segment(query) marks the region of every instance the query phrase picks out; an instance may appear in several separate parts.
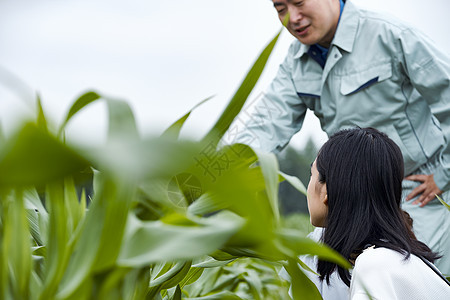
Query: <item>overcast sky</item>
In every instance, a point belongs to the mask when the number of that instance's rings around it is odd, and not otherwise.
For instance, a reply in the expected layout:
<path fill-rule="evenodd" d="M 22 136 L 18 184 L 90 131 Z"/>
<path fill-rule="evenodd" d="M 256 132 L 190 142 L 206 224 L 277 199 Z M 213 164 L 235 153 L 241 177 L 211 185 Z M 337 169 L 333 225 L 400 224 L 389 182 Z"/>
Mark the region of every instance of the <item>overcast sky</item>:
<path fill-rule="evenodd" d="M 158 134 L 197 103 L 208 96 L 217 95 L 194 112 L 184 132 L 185 136 L 200 137 L 216 120 L 258 54 L 281 27 L 270 0 L 173 0 L 169 1 L 143 0 L 114 1 L 98 0 L 0 0 L 0 122 L 7 131 L 12 129 L 19 116 L 32 113 L 25 103 L 31 101 L 37 91 L 41 95 L 44 105 L 54 123 L 59 124 L 76 96 L 91 89 L 110 96 L 127 100 L 135 113 L 140 131 L 143 135 Z M 449 18 L 450 4 L 449 0 L 354 0 L 358 5 L 389 13 L 418 27 L 428 35 L 446 52 L 450 54 Z M 87 109 L 68 126 L 68 138 L 86 143 L 102 141 L 106 130 L 106 109 L 101 102 Z M 273 77 L 293 38 L 285 31 L 254 94 L 263 90 Z M 321 144 L 327 137 L 318 129 L 318 121 L 308 115 L 304 128 L 293 140 L 292 144 L 300 146 L 309 135 Z"/>

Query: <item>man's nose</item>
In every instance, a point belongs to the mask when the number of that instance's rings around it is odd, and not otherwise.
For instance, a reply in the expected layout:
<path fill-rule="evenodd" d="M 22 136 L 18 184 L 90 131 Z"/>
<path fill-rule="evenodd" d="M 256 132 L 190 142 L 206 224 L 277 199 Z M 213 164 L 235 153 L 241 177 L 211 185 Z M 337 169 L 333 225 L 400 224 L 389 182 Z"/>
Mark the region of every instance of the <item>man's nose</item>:
<path fill-rule="evenodd" d="M 303 17 L 302 13 L 299 9 L 295 8 L 291 8 L 290 10 L 289 8 L 289 19 L 290 23 L 298 23 L 302 18 Z"/>

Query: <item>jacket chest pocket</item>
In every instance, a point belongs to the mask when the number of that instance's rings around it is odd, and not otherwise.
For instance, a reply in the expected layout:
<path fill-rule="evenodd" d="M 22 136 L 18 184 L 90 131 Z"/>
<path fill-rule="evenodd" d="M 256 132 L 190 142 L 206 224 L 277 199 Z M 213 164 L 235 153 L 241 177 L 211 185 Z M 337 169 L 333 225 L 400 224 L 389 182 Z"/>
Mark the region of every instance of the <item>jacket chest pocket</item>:
<path fill-rule="evenodd" d="M 316 110 L 321 96 L 321 78 L 314 80 L 306 80 L 300 79 L 294 80 L 294 84 L 297 95 L 299 96 L 308 108 L 312 110 Z"/>
<path fill-rule="evenodd" d="M 340 92 L 342 95 L 349 96 L 355 94 L 372 86 L 376 84 L 392 77 L 392 66 L 390 62 L 386 62 L 375 66 L 373 65 L 366 69 L 359 72 L 349 74 L 340 76 L 341 78 L 340 88 Z"/>

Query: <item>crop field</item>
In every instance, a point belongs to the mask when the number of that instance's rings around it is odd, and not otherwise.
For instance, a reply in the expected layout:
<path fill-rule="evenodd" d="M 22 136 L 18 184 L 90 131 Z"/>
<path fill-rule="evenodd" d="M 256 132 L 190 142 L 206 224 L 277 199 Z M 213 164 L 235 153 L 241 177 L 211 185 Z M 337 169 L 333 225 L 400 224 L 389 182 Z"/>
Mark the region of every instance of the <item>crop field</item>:
<path fill-rule="evenodd" d="M 277 274 L 284 267 L 295 283 L 291 292 L 294 299 L 321 299 L 319 292 L 303 272 L 299 255 L 311 254 L 349 268 L 349 263 L 334 251 L 307 238 L 307 233 L 312 230 L 308 216 L 296 215 L 284 219 L 279 216 L 278 187 L 280 181 L 287 181 L 304 194 L 305 188 L 298 178 L 280 172 L 276 157 L 241 144 L 218 146 L 256 83 L 277 40 L 277 35 L 262 52 L 213 128 L 201 141 L 179 140 L 179 133 L 190 112 L 180 118 L 158 138 L 141 137 L 136 128 L 133 112 L 126 102 L 106 97 L 95 91 L 85 92 L 75 100 L 62 124 L 52 126 L 38 97 L 35 119 L 25 120 L 12 135 L 0 137 L 0 299 L 261 299 L 290 299 L 288 283 Z M 106 144 L 91 147 L 72 144 L 65 141 L 64 129 L 73 117 L 96 101 L 105 101 L 108 111 L 108 135 Z"/>

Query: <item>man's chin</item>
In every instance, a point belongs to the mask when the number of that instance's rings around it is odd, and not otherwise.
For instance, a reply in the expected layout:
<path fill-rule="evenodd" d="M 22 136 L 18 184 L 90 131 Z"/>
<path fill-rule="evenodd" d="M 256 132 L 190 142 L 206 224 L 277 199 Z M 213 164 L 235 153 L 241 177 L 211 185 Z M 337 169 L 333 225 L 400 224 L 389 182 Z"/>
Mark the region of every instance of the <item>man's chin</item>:
<path fill-rule="evenodd" d="M 318 42 L 313 39 L 302 37 L 295 36 L 297 39 L 298 40 L 303 44 L 308 46 L 313 45 L 317 43 Z"/>
<path fill-rule="evenodd" d="M 293 36 L 303 44 L 306 45 L 312 45 L 317 43 L 316 39 L 312 38 L 309 33 L 307 36 L 300 36 L 295 32 L 290 32 Z"/>

